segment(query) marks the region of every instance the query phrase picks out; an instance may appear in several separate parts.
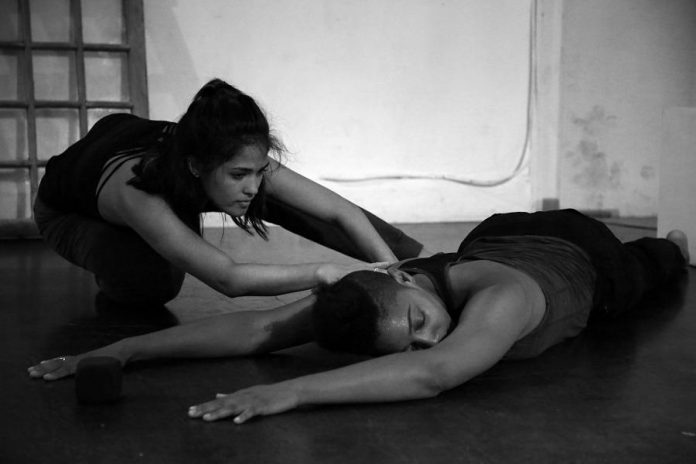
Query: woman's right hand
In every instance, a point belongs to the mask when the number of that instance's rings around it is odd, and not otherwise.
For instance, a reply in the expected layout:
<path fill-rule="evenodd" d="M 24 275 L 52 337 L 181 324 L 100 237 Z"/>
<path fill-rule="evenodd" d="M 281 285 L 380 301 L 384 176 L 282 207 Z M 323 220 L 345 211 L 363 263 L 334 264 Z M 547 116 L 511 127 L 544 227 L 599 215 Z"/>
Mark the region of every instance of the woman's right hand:
<path fill-rule="evenodd" d="M 343 265 L 328 263 L 320 265 L 317 270 L 317 276 L 320 286 L 328 286 L 335 283 L 348 274 L 357 271 L 368 271 L 385 272 L 386 268 L 392 263 L 389 262 L 377 262 L 373 263 L 359 263 L 347 265 Z"/>
<path fill-rule="evenodd" d="M 44 380 L 51 381 L 70 376 L 75 374 L 77 364 L 85 355 L 79 355 L 77 356 L 62 356 L 42 361 L 40 363 L 28 368 L 29 375 L 33 378 L 43 378 Z"/>

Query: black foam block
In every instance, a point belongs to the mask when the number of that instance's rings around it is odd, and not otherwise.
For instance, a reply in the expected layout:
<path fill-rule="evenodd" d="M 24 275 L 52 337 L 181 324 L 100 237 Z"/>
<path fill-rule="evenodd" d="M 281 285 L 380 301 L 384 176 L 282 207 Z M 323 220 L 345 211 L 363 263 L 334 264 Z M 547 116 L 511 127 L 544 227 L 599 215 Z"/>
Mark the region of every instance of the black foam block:
<path fill-rule="evenodd" d="M 120 361 L 116 358 L 103 356 L 105 357 L 91 357 L 82 359 L 77 366 L 75 380 L 75 387 L 77 399 L 80 403 L 89 404 L 109 403 L 116 401 L 121 397 L 122 381 L 122 370 Z"/>

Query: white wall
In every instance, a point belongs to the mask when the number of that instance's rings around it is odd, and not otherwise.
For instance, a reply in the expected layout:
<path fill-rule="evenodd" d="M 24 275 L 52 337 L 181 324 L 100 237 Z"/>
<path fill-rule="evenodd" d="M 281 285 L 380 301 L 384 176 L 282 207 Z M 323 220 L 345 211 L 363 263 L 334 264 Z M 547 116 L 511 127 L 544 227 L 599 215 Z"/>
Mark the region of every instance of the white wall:
<path fill-rule="evenodd" d="M 531 208 L 530 177 L 527 167 L 511 181 L 497 187 L 481 188 L 434 180 L 400 180 L 345 184 L 320 180 L 326 177 L 388 175 L 445 175 L 487 181 L 510 175 L 522 152 L 526 120 L 530 0 L 239 0 L 145 1 L 146 35 L 151 118 L 176 119 L 184 110 L 195 91 L 210 78 L 219 76 L 255 97 L 268 112 L 275 127 L 292 152 L 287 165 L 393 222 L 477 220 L 497 211 L 526 210 Z"/>
<path fill-rule="evenodd" d="M 560 84 L 559 171 L 559 194 L 561 207 L 618 210 L 623 217 L 653 215 L 658 214 L 659 168 L 662 134 L 662 115 L 665 109 L 676 106 L 694 106 L 696 97 L 696 1 L 690 0 L 563 0 L 562 52 Z"/>
<path fill-rule="evenodd" d="M 696 205 L 694 201 L 696 195 L 696 142 L 696 108 L 671 108 L 665 111 L 662 128 L 663 128 L 662 146 L 660 162 L 660 196 L 659 201 L 658 236 L 663 238 L 670 230 L 679 229 L 685 232 L 689 239 L 690 264 L 696 265 Z"/>

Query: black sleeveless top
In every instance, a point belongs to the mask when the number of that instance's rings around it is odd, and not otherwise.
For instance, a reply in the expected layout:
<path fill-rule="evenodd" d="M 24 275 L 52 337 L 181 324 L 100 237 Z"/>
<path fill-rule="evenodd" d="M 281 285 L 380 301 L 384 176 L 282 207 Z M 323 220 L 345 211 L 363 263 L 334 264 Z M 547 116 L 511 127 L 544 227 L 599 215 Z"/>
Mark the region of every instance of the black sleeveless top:
<path fill-rule="evenodd" d="M 538 284 L 545 297 L 546 305 L 544 316 L 536 328 L 515 343 L 505 355 L 504 359 L 523 359 L 537 356 L 550 347 L 568 338 L 576 336 L 585 328 L 592 308 L 596 277 L 596 271 L 587 254 L 575 244 L 553 236 L 518 236 L 480 237 L 460 249 L 457 253 L 437 254 L 429 258 L 421 258 L 405 262 L 399 269 L 412 275 L 420 274 L 429 277 L 453 321 L 458 321 L 464 306 L 455 307 L 452 295 L 452 284 L 448 276 L 451 265 L 467 261 L 484 260 L 500 263 L 525 273 Z"/>
<path fill-rule="evenodd" d="M 457 320 L 461 312 L 461 308 L 455 307 L 452 297 L 452 292 L 448 276 L 448 271 L 451 265 L 459 262 L 459 257 L 457 253 L 439 253 L 429 257 L 409 260 L 401 265 L 399 269 L 411 275 L 421 274 L 428 278 L 432 283 L 436 291 L 445 304 L 446 309 L 452 320 Z"/>
<path fill-rule="evenodd" d="M 98 184 L 103 172 L 107 169 L 116 170 L 123 162 L 140 157 L 149 150 L 157 150 L 160 143 L 173 134 L 176 124 L 168 121 L 154 121 L 143 119 L 133 115 L 122 113 L 109 115 L 98 121 L 84 138 L 72 145 L 62 153 L 49 159 L 37 194 L 43 202 L 52 208 L 65 212 L 74 212 L 98 219 L 102 219 L 97 207 L 97 199 L 100 188 Z"/>

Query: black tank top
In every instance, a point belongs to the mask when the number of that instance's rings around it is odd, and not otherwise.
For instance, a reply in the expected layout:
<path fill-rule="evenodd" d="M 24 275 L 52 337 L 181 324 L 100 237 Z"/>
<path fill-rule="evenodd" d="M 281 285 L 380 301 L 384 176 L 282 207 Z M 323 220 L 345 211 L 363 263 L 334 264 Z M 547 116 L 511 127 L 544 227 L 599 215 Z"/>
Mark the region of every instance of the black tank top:
<path fill-rule="evenodd" d="M 445 304 L 446 309 L 452 319 L 457 320 L 461 312 L 461 308 L 455 307 L 452 297 L 451 285 L 447 276 L 451 265 L 458 262 L 459 258 L 457 253 L 439 253 L 430 257 L 413 259 L 402 264 L 399 269 L 411 275 L 421 274 L 427 277 L 432 283 L 436 291 Z"/>
<path fill-rule="evenodd" d="M 497 262 L 526 273 L 538 284 L 546 299 L 546 311 L 538 326 L 524 337 L 516 342 L 505 355 L 505 359 L 522 359 L 536 356 L 552 346 L 568 338 L 574 337 L 584 329 L 591 311 L 596 277 L 596 272 L 588 256 L 581 248 L 565 240 L 553 237 L 528 235 L 518 236 L 480 237 L 464 246 L 456 253 L 438 254 L 428 258 L 421 258 L 405 262 L 399 269 L 412 275 L 421 274 L 429 278 L 446 306 L 447 311 L 454 321 L 458 321 L 464 306 L 454 307 L 451 283 L 448 277 L 448 271 L 452 265 L 466 261 L 484 260 Z"/>
<path fill-rule="evenodd" d="M 64 212 L 74 212 L 102 220 L 97 208 L 98 191 L 102 188 L 98 184 L 103 172 L 111 167 L 112 171 L 118 168 L 120 164 L 143 155 L 146 151 L 157 149 L 157 145 L 173 133 L 176 124 L 168 121 L 154 121 L 143 119 L 133 115 L 123 113 L 106 116 L 96 123 L 86 136 L 71 146 L 61 154 L 53 157 L 47 162 L 45 174 L 41 182 L 38 194 L 42 201 L 51 207 Z"/>

